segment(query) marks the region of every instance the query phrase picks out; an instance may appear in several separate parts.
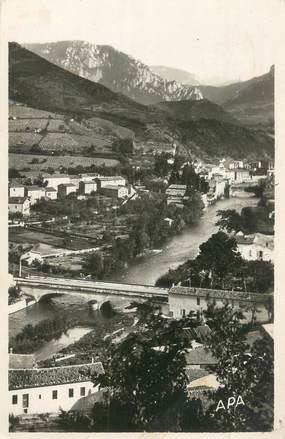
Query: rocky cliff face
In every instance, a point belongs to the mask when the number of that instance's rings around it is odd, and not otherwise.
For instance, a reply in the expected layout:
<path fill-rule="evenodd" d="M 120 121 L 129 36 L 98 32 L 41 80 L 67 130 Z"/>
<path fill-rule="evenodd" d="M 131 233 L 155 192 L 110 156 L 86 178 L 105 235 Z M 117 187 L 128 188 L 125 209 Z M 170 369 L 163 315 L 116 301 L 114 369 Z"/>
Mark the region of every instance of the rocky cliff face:
<path fill-rule="evenodd" d="M 164 79 L 152 71 L 149 67 L 138 60 L 112 48 L 114 47 L 103 45 L 96 45 L 80 41 L 63 41 L 63 42 L 36 44 L 28 44 L 25 47 L 51 62 L 69 71 L 87 79 L 100 83 L 115 92 L 124 94 L 132 99 L 144 104 L 149 104 L 162 101 L 193 100 L 197 100 L 203 98 L 200 90 L 191 86 L 182 84 L 174 80 L 171 81 Z"/>

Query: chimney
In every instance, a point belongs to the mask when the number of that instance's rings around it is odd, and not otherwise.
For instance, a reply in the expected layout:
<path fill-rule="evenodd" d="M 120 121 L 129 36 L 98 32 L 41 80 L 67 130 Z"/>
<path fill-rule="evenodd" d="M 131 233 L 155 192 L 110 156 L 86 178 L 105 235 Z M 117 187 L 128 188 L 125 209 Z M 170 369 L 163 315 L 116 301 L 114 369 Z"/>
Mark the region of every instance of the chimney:
<path fill-rule="evenodd" d="M 95 363 L 94 362 L 94 357 L 92 355 L 91 360 L 91 364 Z"/>

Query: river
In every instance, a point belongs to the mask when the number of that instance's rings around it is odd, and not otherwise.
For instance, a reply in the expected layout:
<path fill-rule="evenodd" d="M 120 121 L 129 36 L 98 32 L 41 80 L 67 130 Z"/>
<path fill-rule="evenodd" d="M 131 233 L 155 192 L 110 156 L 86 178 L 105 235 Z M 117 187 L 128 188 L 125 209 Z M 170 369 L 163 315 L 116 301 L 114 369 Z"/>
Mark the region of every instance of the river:
<path fill-rule="evenodd" d="M 197 226 L 185 229 L 183 233 L 172 238 L 165 246 L 160 253 L 136 260 L 126 271 L 112 278 L 113 281 L 119 281 L 128 283 L 147 284 L 155 284 L 155 281 L 170 268 L 174 268 L 181 264 L 190 258 L 195 258 L 199 250 L 200 244 L 208 239 L 211 235 L 217 231 L 215 224 L 217 220 L 216 214 L 217 210 L 232 209 L 239 211 L 244 207 L 249 206 L 253 206 L 257 204 L 257 200 L 253 198 L 232 198 L 222 200 L 204 210 L 203 216 Z M 65 318 L 69 317 L 80 318 L 84 315 L 86 320 L 90 319 L 90 324 L 94 318 L 94 314 L 89 309 L 87 304 L 88 298 L 76 296 L 54 296 L 13 314 L 9 315 L 9 337 L 13 336 L 19 332 L 28 323 L 35 324 L 45 319 L 50 318 L 56 315 Z M 59 346 L 65 347 L 71 340 L 74 341 L 82 336 L 82 330 L 74 331 L 71 337 L 59 340 L 59 343 L 50 344 L 50 354 L 56 352 Z M 47 350 L 44 350 L 44 355 L 46 358 Z"/>
<path fill-rule="evenodd" d="M 217 210 L 236 209 L 239 213 L 241 209 L 248 206 L 253 206 L 257 204 L 257 198 L 247 198 L 231 198 L 218 201 L 216 204 L 205 209 L 203 216 L 197 226 L 193 226 L 185 229 L 183 233 L 173 238 L 162 250 L 162 252 L 142 259 L 130 266 L 127 272 L 124 273 L 111 280 L 129 283 L 146 284 L 154 285 L 157 279 L 162 275 L 167 272 L 169 268 L 175 268 L 189 259 L 195 258 L 199 251 L 200 244 L 206 241 L 213 233 L 217 232 L 218 228 L 215 224 L 217 220 Z"/>

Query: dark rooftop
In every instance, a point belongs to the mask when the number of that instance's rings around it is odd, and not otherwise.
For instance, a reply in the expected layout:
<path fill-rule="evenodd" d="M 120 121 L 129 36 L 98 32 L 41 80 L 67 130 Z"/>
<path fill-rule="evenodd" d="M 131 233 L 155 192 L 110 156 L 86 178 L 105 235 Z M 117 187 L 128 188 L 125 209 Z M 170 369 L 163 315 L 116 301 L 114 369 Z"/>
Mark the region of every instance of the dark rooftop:
<path fill-rule="evenodd" d="M 17 181 L 14 180 L 9 183 L 9 187 L 16 187 L 14 188 L 18 187 L 19 189 L 19 187 L 23 188 L 25 186 Z"/>
<path fill-rule="evenodd" d="M 183 295 L 195 297 L 205 297 L 206 300 L 211 298 L 215 299 L 228 300 L 237 300 L 253 302 L 262 302 L 268 298 L 271 294 L 266 294 L 246 292 L 223 290 L 209 289 L 189 287 L 175 286 L 169 289 L 169 295 Z"/>
<path fill-rule="evenodd" d="M 190 383 L 195 380 L 201 378 L 210 374 L 210 372 L 205 369 L 198 368 L 196 369 L 189 367 L 186 366 L 185 371 L 185 373 L 187 377 L 188 382 Z"/>
<path fill-rule="evenodd" d="M 85 364 L 78 365 L 57 367 L 35 369 L 27 369 L 9 370 L 9 390 L 38 387 L 53 385 L 58 385 L 79 382 L 89 381 L 93 374 L 103 374 L 104 372 L 103 366 L 101 362 Z"/>
<path fill-rule="evenodd" d="M 55 188 L 51 187 L 46 187 L 45 190 L 47 192 L 57 192 L 57 190 Z"/>
<path fill-rule="evenodd" d="M 9 204 L 23 204 L 24 202 L 27 198 L 25 197 L 9 197 Z"/>
<path fill-rule="evenodd" d="M 201 346 L 191 350 L 191 351 L 186 353 L 185 355 L 187 364 L 190 365 L 203 365 L 216 364 L 217 362 L 216 358 L 214 358 L 214 357 L 210 351 L 205 348 Z"/>
<path fill-rule="evenodd" d="M 34 358 L 34 356 L 30 354 L 16 354 L 10 353 L 9 356 L 9 369 L 29 369 L 33 368 Z"/>

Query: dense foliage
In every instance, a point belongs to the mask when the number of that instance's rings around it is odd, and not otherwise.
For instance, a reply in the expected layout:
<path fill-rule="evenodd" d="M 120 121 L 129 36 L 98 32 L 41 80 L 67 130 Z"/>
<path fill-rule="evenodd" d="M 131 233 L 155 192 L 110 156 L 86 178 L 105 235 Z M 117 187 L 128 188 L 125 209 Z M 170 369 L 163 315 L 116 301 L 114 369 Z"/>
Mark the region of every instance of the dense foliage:
<path fill-rule="evenodd" d="M 207 422 L 206 428 L 210 431 L 270 431 L 273 427 L 274 381 L 273 354 L 273 342 L 263 338 L 254 342 L 251 348 L 246 341 L 247 326 L 241 323 L 242 314 L 238 311 L 233 311 L 228 305 L 223 308 L 209 308 L 207 317 L 212 330 L 211 336 L 207 341 L 207 346 L 218 360 L 217 364 L 211 367 L 216 374 L 219 382 L 223 385 L 213 394 L 213 401 L 205 415 Z M 228 398 L 234 397 L 236 401 L 241 394 L 244 404 L 233 406 L 226 410 L 222 409 L 216 410 L 220 401 L 228 402 Z"/>
<path fill-rule="evenodd" d="M 272 290 L 274 285 L 274 268 L 271 262 L 265 261 L 247 261 L 243 259 L 237 251 L 236 241 L 222 232 L 218 232 L 210 237 L 209 240 L 201 245 L 199 255 L 193 260 L 189 260 L 175 269 L 169 271 L 158 279 L 156 283 L 157 286 L 168 287 L 180 283 L 185 286 L 201 287 L 205 288 L 212 287 L 210 288 L 235 289 L 245 291 L 257 292 L 264 293 Z"/>
<path fill-rule="evenodd" d="M 239 311 L 235 311 L 228 305 L 220 309 L 210 305 L 203 315 L 211 330 L 205 345 L 218 361 L 211 368 L 221 386 L 216 390 L 209 391 L 200 396 L 192 398 L 187 391 L 187 383 L 184 371 L 186 366 L 185 351 L 191 344 L 191 340 L 184 336 L 183 328 L 201 325 L 200 321 L 189 318 L 178 320 L 169 320 L 162 317 L 153 304 L 145 303 L 138 307 L 138 317 L 137 330 L 133 332 L 119 344 L 115 345 L 110 344 L 104 366 L 106 374 L 93 377 L 94 383 L 99 384 L 102 392 L 100 401 L 95 403 L 92 413 L 88 416 L 62 412 L 59 422 L 68 431 L 126 432 L 135 431 L 213 431 L 225 431 L 230 432 L 271 430 L 273 422 L 273 346 L 269 340 L 263 339 L 254 342 L 251 348 L 247 343 L 248 325 L 242 324 L 243 316 Z M 220 400 L 226 402 L 229 397 L 237 398 L 239 394 L 243 397 L 244 404 L 225 410 L 216 410 Z"/>

